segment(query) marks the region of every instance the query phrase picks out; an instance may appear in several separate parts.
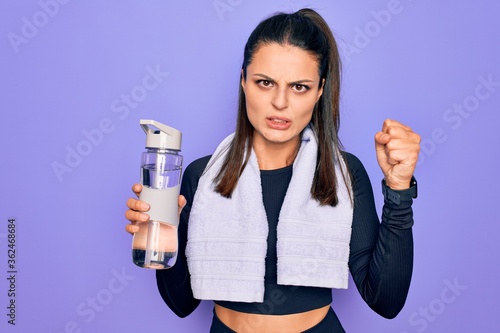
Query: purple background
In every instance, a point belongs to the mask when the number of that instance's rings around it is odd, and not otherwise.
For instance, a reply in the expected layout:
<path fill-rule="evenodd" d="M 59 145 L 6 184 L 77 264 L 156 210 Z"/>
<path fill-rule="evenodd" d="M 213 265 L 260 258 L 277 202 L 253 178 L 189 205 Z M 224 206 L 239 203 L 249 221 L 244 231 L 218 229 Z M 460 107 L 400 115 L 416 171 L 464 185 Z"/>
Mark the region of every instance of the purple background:
<path fill-rule="evenodd" d="M 211 153 L 219 141 L 234 129 L 236 98 L 243 46 L 250 32 L 261 19 L 278 10 L 292 11 L 308 5 L 320 12 L 330 24 L 342 47 L 344 63 L 341 137 L 346 149 L 360 157 L 369 172 L 380 209 L 380 173 L 374 154 L 373 137 L 385 118 L 399 119 L 422 135 L 422 154 L 416 174 L 419 181 L 419 198 L 415 202 L 415 258 L 414 275 L 407 303 L 397 318 L 389 321 L 378 316 L 362 301 L 352 282 L 348 291 L 334 291 L 334 307 L 348 332 L 498 332 L 500 228 L 498 210 L 500 63 L 500 4 L 493 0 L 473 1 L 387 0 L 358 3 L 349 1 L 250 1 L 246 0 L 195 1 L 80 1 L 32 0 L 19 2 L 3 1 L 0 5 L 1 161 L 0 242 L 0 331 L 5 332 L 207 332 L 211 316 L 212 302 L 204 302 L 188 319 L 179 319 L 166 307 L 156 290 L 154 272 L 134 267 L 130 257 L 131 238 L 124 230 L 125 202 L 139 176 L 139 160 L 146 139 L 138 124 L 141 118 L 156 119 L 183 131 L 183 153 L 186 165 L 196 158 Z M 16 326 L 8 325 L 7 218 L 17 219 Z M 77 150 L 80 158 L 70 155 Z"/>

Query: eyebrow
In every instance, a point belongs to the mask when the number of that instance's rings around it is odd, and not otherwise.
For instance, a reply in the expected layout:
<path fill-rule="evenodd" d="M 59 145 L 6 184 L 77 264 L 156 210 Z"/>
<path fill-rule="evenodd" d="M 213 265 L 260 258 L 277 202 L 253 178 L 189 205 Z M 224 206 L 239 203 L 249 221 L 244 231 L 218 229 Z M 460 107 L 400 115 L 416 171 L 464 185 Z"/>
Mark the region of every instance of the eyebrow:
<path fill-rule="evenodd" d="M 307 79 L 303 79 L 301 80 L 294 81 L 292 82 L 287 83 L 289 84 L 297 84 L 312 83 L 316 82 L 315 80 Z M 275 80 L 268 76 L 264 74 L 258 73 L 256 73 L 251 76 L 257 76 L 269 81 L 273 82 L 277 82 Z"/>

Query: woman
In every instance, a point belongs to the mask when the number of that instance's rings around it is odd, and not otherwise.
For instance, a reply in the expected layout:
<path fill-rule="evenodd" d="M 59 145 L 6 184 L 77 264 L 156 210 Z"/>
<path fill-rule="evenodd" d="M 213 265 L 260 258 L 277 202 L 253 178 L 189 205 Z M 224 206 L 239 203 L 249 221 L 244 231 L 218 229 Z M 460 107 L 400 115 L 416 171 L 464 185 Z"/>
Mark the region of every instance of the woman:
<path fill-rule="evenodd" d="M 188 316 L 203 299 L 215 300 L 214 316 L 210 332 L 344 332 L 331 306 L 333 288 L 346 288 L 349 271 L 362 297 L 373 310 L 387 318 L 394 318 L 404 305 L 410 283 L 413 263 L 412 216 L 412 198 L 416 196 L 416 184 L 413 175 L 418 156 L 420 137 L 408 127 L 396 121 L 386 119 L 381 130 L 375 136 L 376 155 L 384 176 L 382 185 L 385 198 L 381 224 L 377 216 L 370 180 L 360 161 L 353 155 L 342 151 L 338 137 L 339 117 L 340 63 L 335 40 L 326 22 L 313 10 L 304 9 L 292 14 L 277 14 L 261 22 L 251 34 L 245 47 L 236 131 L 222 142 L 213 155 L 196 160 L 186 168 L 179 198 L 180 217 L 178 262 L 169 270 L 157 271 L 157 286 L 166 304 L 180 317 Z M 135 199 L 128 199 L 126 217 L 131 222 L 148 221 L 148 204 Z M 138 226 L 129 223 L 125 229 L 131 233 L 138 232 Z M 137 195 L 142 187 L 136 183 L 132 188 Z"/>

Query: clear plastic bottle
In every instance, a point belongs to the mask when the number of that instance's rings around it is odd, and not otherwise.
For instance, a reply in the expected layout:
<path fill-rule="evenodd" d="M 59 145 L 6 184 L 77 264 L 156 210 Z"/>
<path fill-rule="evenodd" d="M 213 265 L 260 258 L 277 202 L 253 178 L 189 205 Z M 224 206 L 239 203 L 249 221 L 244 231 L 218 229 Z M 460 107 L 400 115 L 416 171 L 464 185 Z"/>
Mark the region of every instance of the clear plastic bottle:
<path fill-rule="evenodd" d="M 176 262 L 178 250 L 178 200 L 182 170 L 183 158 L 180 153 L 182 135 L 180 131 L 153 120 L 141 120 L 140 124 L 147 136 L 146 143 L 146 151 L 142 153 L 141 170 L 141 181 L 143 188 L 140 194 L 139 199 L 148 203 L 151 207 L 148 213 L 151 219 L 147 222 L 135 222 L 141 229 L 133 236 L 132 249 L 133 263 L 140 267 L 154 269 L 167 269 L 173 266 Z"/>

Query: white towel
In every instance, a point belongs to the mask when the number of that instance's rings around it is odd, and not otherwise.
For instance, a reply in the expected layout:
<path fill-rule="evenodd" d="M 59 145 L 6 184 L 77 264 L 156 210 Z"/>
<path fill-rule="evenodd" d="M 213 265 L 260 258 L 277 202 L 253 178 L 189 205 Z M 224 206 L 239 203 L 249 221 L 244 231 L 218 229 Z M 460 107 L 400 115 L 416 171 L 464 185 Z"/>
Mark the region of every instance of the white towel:
<path fill-rule="evenodd" d="M 259 167 L 253 150 L 231 198 L 226 198 L 214 191 L 213 180 L 223 163 L 227 149 L 234 137 L 232 133 L 217 148 L 208 165 L 210 166 L 199 180 L 190 215 L 186 253 L 194 297 L 198 299 L 249 302 L 262 302 L 264 293 L 265 256 L 267 249 L 268 224 L 263 202 Z M 316 166 L 317 144 L 312 130 L 307 127 L 302 136 L 302 143 L 293 166 L 293 174 L 282 207 L 277 228 L 278 284 L 336 288 L 348 288 L 348 263 L 353 207 L 348 191 L 349 184 L 345 184 L 338 163 L 336 169 L 339 202 L 336 207 L 322 206 L 311 197 L 310 191 Z M 347 170 L 342 159 L 343 169 Z"/>

